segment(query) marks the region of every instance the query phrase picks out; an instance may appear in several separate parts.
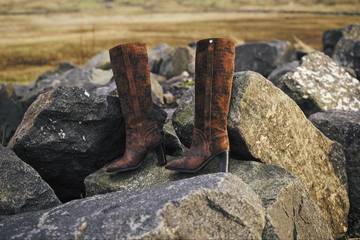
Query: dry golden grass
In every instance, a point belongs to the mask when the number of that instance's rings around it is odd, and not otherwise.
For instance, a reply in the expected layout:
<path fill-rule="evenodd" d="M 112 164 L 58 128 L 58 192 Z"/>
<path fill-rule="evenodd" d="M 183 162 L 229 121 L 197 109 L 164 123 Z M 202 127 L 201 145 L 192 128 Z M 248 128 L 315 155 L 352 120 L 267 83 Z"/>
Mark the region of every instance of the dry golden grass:
<path fill-rule="evenodd" d="M 130 41 L 141 41 L 153 46 L 163 42 L 175 45 L 182 45 L 202 38 L 213 37 L 231 37 L 239 40 L 254 41 L 277 39 L 292 40 L 295 36 L 316 49 L 321 49 L 321 39 L 323 31 L 330 28 L 338 28 L 348 24 L 360 22 L 360 16 L 346 16 L 302 14 L 268 13 L 232 13 L 228 12 L 208 13 L 157 13 L 121 14 L 116 11 L 100 11 L 92 14 L 87 12 L 77 13 L 34 15 L 0 15 L 0 81 L 13 82 L 28 82 L 35 79 L 40 73 L 53 67 L 61 61 L 71 61 L 78 64 L 83 64 L 90 57 L 100 50 L 107 49 L 118 43 Z"/>

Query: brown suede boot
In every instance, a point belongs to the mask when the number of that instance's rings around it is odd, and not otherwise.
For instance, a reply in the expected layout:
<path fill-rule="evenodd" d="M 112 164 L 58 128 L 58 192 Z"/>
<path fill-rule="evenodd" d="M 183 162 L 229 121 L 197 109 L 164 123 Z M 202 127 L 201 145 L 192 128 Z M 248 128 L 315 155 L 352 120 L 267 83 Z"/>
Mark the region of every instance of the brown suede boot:
<path fill-rule="evenodd" d="M 155 150 L 157 155 L 159 165 L 166 165 L 166 160 L 163 147 L 163 137 L 157 122 L 152 115 L 153 102 L 151 96 L 151 90 L 150 73 L 146 45 L 141 43 L 134 43 L 119 45 L 109 50 L 112 68 L 118 91 L 121 107 L 125 122 L 126 140 L 125 152 L 122 157 L 104 167 L 105 172 L 123 172 L 137 169 L 143 162 L 147 154 L 151 151 Z"/>
<path fill-rule="evenodd" d="M 194 173 L 200 170 L 205 166 L 213 159 L 219 161 L 219 167 L 221 172 L 228 172 L 229 144 L 227 129 L 227 118 L 229 109 L 234 67 L 234 44 L 231 40 L 223 39 L 206 39 L 197 42 L 196 55 L 195 97 L 195 120 L 192 139 L 192 143 L 190 149 L 186 151 L 184 157 L 172 161 L 167 164 L 165 168 L 181 172 L 185 172 Z"/>

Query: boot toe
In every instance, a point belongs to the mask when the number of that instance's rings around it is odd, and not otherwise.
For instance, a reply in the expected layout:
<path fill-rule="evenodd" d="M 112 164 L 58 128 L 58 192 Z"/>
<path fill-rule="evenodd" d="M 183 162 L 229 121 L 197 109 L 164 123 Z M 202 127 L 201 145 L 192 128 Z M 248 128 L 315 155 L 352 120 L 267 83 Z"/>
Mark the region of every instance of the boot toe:
<path fill-rule="evenodd" d="M 114 167 L 114 164 L 111 163 L 106 165 L 101 169 L 105 172 L 110 173 L 116 171 L 118 169 L 115 165 Z"/>
<path fill-rule="evenodd" d="M 176 170 L 183 169 L 184 167 L 184 160 L 182 159 L 178 159 L 170 161 L 165 165 L 166 170 L 167 169 L 172 170 Z"/>

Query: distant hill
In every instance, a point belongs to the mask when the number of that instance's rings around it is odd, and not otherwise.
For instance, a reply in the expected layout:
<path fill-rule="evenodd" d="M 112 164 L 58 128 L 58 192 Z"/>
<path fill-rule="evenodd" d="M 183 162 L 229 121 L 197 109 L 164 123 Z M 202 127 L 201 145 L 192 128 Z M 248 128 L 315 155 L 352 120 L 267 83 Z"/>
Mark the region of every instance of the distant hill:
<path fill-rule="evenodd" d="M 68 12 L 74 12 L 106 10 L 112 10 L 126 12 L 136 12 L 140 11 L 155 12 L 176 12 L 189 11 L 193 12 L 206 11 L 231 11 L 258 10 L 285 11 L 312 11 L 335 12 L 356 12 L 360 13 L 360 0 L 270 0 L 50 0 L 46 1 L 42 0 L 0 0 L 0 14 L 28 14 L 45 13 Z"/>

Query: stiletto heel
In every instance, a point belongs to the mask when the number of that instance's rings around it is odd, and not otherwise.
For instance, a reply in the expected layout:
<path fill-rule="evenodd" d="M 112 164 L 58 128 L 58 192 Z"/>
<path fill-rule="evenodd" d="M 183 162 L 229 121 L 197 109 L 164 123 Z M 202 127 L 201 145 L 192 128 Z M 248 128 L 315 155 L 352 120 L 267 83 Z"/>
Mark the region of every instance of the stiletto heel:
<path fill-rule="evenodd" d="M 155 149 L 155 150 L 157 157 L 158 161 L 158 165 L 162 166 L 166 165 L 167 162 L 165 153 L 163 144 L 159 144 Z"/>
<path fill-rule="evenodd" d="M 228 172 L 229 158 L 229 153 L 230 152 L 226 151 L 221 153 L 216 157 L 219 161 L 219 171 L 222 172 Z"/>

